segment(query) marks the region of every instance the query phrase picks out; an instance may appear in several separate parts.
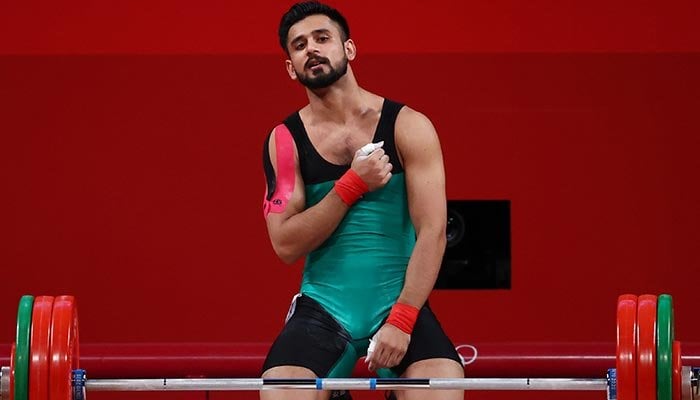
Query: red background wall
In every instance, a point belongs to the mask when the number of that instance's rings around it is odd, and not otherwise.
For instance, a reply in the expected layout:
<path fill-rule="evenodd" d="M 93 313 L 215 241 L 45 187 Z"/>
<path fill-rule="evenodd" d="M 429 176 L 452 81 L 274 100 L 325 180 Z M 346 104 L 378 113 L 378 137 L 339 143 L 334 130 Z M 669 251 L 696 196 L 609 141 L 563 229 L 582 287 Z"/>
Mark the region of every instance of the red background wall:
<path fill-rule="evenodd" d="M 0 343 L 12 342 L 17 301 L 22 294 L 75 294 L 79 300 L 82 342 L 192 342 L 271 341 L 281 326 L 288 303 L 298 286 L 301 264 L 286 267 L 273 256 L 260 210 L 264 186 L 260 152 L 265 134 L 286 115 L 305 104 L 303 89 L 287 79 L 275 33 L 279 17 L 291 3 L 269 3 L 131 1 L 114 3 L 78 2 L 68 4 L 0 4 L 0 300 Z M 431 117 L 443 142 L 449 199 L 511 199 L 512 208 L 512 289 L 507 291 L 436 291 L 430 299 L 448 332 L 458 341 L 615 341 L 615 298 L 622 293 L 672 293 L 675 301 L 677 338 L 700 342 L 699 323 L 694 308 L 700 220 L 699 171 L 700 33 L 690 25 L 700 17 L 697 3 L 620 2 L 496 1 L 485 3 L 441 0 L 430 2 L 332 2 L 347 14 L 360 54 L 353 66 L 363 87 L 408 104 Z"/>

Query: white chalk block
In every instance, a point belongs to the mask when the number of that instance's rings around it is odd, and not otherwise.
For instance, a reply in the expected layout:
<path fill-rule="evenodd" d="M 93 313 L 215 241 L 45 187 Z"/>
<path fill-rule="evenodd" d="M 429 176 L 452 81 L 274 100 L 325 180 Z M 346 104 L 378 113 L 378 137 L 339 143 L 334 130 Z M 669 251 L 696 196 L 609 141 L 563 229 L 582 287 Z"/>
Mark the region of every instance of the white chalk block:
<path fill-rule="evenodd" d="M 373 152 L 378 149 L 382 147 L 384 142 L 382 141 L 381 141 L 377 143 L 369 143 L 363 146 L 360 150 L 360 155 L 364 156 L 368 156 Z"/>

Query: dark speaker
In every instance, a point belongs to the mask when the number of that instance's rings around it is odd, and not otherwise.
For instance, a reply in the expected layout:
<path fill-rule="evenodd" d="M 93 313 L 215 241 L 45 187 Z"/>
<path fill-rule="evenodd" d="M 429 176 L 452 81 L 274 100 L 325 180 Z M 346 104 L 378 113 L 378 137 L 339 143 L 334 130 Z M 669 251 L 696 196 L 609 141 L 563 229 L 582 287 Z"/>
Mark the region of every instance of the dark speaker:
<path fill-rule="evenodd" d="M 510 200 L 447 200 L 447 243 L 435 289 L 511 289 L 511 257 Z"/>

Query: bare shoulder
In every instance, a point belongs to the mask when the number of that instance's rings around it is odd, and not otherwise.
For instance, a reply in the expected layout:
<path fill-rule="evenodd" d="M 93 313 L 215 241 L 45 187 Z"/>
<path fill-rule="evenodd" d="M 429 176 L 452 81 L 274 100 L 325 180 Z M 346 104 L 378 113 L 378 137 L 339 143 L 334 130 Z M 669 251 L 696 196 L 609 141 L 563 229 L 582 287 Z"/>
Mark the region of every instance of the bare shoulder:
<path fill-rule="evenodd" d="M 437 133 L 431 120 L 423 113 L 407 106 L 404 106 L 399 113 L 396 121 L 395 130 L 395 137 L 400 153 L 404 154 L 417 148 L 431 147 L 437 145 L 439 148 L 439 142 Z"/>
<path fill-rule="evenodd" d="M 272 164 L 274 169 L 277 170 L 277 152 L 279 148 L 277 144 L 278 138 L 278 129 L 279 125 L 269 132 L 265 140 L 264 150 L 265 152 L 264 157 L 269 157 L 269 160 Z M 293 144 L 295 143 L 294 137 L 290 134 L 285 136 L 289 138 L 289 140 L 281 140 L 283 148 L 287 149 L 291 147 L 291 151 L 293 152 L 295 164 L 298 162 L 298 157 L 297 150 L 295 145 L 289 146 L 285 146 L 285 143 L 290 142 Z"/>
<path fill-rule="evenodd" d="M 408 106 L 403 106 L 400 111 L 397 118 L 397 128 L 409 128 L 413 127 L 418 128 L 429 128 L 434 129 L 431 120 L 423 113 Z"/>

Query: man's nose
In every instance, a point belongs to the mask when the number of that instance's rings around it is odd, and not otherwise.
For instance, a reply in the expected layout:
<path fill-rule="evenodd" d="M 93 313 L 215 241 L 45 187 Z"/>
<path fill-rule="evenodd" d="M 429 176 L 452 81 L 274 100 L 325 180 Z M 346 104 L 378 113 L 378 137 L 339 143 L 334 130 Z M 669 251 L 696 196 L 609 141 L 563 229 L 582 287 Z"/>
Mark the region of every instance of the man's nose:
<path fill-rule="evenodd" d="M 311 41 L 307 44 L 307 54 L 314 54 L 316 55 L 320 53 L 320 49 L 318 45 L 315 42 Z"/>

